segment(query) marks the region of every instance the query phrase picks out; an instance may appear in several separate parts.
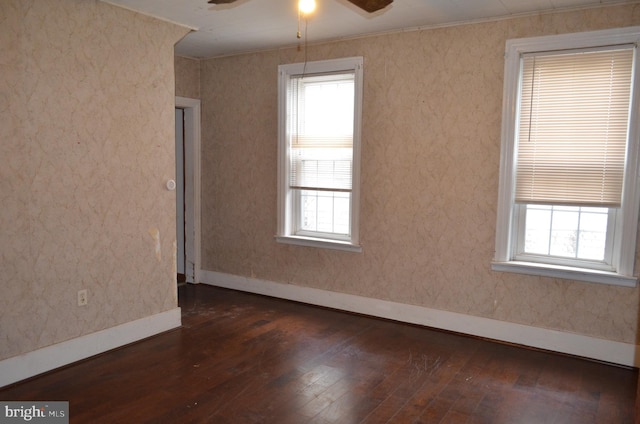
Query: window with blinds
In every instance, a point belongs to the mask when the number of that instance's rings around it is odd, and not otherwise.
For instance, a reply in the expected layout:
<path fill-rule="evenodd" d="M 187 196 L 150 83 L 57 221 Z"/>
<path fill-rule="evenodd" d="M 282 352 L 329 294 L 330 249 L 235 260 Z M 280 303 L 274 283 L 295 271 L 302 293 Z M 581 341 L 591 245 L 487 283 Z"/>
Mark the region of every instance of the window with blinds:
<path fill-rule="evenodd" d="M 590 50 L 565 53 L 527 54 L 522 58 L 522 86 L 521 90 L 516 185 L 516 202 L 523 203 L 554 204 L 581 206 L 620 206 L 623 181 L 628 130 L 634 49 L 630 46 L 609 48 L 596 51 Z"/>
<path fill-rule="evenodd" d="M 636 240 L 640 207 L 640 134 L 638 86 L 639 82 L 637 46 L 640 39 L 640 26 L 618 29 L 507 40 L 506 45 L 500 175 L 496 228 L 496 246 L 492 270 L 629 286 L 635 286 Z"/>
<path fill-rule="evenodd" d="M 278 241 L 290 243 L 359 251 L 357 224 L 358 220 L 359 132 L 362 96 L 362 57 L 341 59 L 280 66 L 279 97 L 280 101 L 279 154 L 280 165 Z"/>
<path fill-rule="evenodd" d="M 352 186 L 354 94 L 354 72 L 323 75 L 302 76 L 292 76 L 290 80 L 290 131 L 290 169 L 289 188 L 293 190 L 294 212 L 294 232 L 300 235 L 313 235 L 321 233 L 336 237 L 350 237 L 350 197 Z"/>

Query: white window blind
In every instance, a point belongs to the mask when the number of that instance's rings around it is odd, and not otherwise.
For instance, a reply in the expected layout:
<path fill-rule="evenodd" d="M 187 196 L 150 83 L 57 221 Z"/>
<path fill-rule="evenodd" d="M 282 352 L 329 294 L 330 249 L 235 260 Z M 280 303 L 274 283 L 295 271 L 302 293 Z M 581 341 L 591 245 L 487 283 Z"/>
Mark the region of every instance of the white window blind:
<path fill-rule="evenodd" d="M 605 50 L 536 54 L 525 55 L 522 59 L 522 83 L 521 87 L 515 198 L 516 202 L 523 203 L 606 206 L 620 207 L 623 182 L 628 129 L 634 47 L 624 46 Z"/>
<path fill-rule="evenodd" d="M 291 189 L 348 192 L 352 191 L 352 179 L 355 85 L 355 72 L 308 76 L 294 76 L 290 77 L 289 101 L 290 149 L 289 184 Z"/>

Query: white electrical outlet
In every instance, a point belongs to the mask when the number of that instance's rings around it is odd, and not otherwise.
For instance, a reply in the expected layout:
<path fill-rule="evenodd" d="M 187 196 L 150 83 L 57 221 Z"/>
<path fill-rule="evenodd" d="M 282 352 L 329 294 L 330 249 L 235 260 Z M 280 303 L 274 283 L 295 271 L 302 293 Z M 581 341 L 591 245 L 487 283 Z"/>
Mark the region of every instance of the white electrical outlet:
<path fill-rule="evenodd" d="M 77 300 L 78 306 L 83 306 L 87 305 L 88 301 L 88 297 L 87 290 L 85 289 L 81 290 L 79 290 L 77 294 Z"/>

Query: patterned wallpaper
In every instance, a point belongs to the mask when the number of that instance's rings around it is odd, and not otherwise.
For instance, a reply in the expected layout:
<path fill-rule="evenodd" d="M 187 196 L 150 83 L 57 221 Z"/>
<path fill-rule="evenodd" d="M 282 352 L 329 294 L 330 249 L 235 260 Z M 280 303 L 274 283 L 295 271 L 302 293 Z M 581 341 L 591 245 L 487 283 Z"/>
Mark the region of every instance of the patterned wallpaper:
<path fill-rule="evenodd" d="M 188 58 L 179 56 L 175 56 L 174 62 L 176 79 L 175 83 L 177 96 L 195 99 L 200 99 L 200 61 L 197 59 Z"/>
<path fill-rule="evenodd" d="M 398 302 L 631 343 L 638 339 L 639 289 L 495 272 L 489 268 L 493 256 L 498 182 L 505 40 L 513 38 L 640 25 L 640 4 L 624 5 L 393 34 L 321 44 L 310 43 L 307 50 L 293 48 L 202 61 L 201 77 L 202 119 L 202 219 L 203 269 Z M 277 65 L 349 56 L 365 57 L 362 144 L 361 254 L 280 244 L 276 243 L 277 101 Z"/>
<path fill-rule="evenodd" d="M 0 241 L 0 277 L 2 292 L 0 299 L 0 360 L 176 307 L 175 261 L 175 195 L 163 186 L 175 174 L 173 106 L 174 102 L 173 45 L 189 30 L 93 0 L 58 0 L 53 8 L 50 3 L 37 0 L 2 0 L 0 4 L 0 156 L 4 160 L 0 170 Z M 88 306 L 77 307 L 77 290 L 88 289 Z"/>

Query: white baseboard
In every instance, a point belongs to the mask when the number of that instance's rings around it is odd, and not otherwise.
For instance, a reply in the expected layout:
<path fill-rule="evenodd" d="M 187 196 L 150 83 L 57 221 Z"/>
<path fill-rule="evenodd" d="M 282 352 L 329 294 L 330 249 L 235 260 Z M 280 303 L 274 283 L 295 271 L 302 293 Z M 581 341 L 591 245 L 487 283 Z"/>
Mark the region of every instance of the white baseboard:
<path fill-rule="evenodd" d="M 526 346 L 558 352 L 621 365 L 636 367 L 640 366 L 639 345 L 613 341 L 572 333 L 553 330 L 429 308 L 317 289 L 209 271 L 200 270 L 199 276 L 202 283 L 321 306 L 445 330 Z"/>
<path fill-rule="evenodd" d="M 0 387 L 8 385 L 72 363 L 143 339 L 181 326 L 181 316 L 180 307 L 157 314 L 120 325 L 83 336 L 0 361 Z"/>

